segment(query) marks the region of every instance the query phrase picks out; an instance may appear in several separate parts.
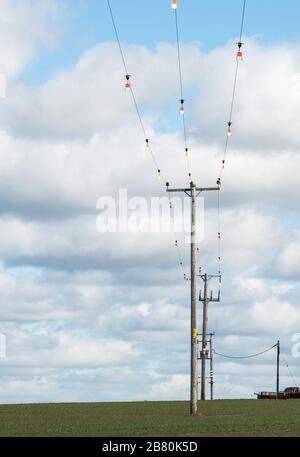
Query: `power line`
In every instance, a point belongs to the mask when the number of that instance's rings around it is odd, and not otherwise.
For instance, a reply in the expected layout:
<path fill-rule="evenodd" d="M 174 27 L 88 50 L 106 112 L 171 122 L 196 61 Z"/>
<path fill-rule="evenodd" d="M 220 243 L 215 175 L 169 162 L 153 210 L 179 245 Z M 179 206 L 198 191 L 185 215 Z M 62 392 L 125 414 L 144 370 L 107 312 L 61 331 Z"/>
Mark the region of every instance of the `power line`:
<path fill-rule="evenodd" d="M 233 113 L 235 104 L 237 88 L 238 77 L 240 64 L 243 60 L 243 56 L 242 47 L 244 43 L 242 42 L 244 29 L 247 0 L 243 0 L 243 4 L 239 40 L 237 43 L 238 49 L 236 56 L 236 65 L 235 69 L 233 86 L 231 99 L 230 104 L 229 116 L 227 124 L 227 133 L 226 138 L 223 158 L 221 170 L 221 175 L 223 174 L 225 166 L 226 160 L 229 144 L 229 140 L 232 135 Z"/>
<path fill-rule="evenodd" d="M 241 27 L 240 34 L 240 43 L 242 40 L 243 33 L 244 27 L 245 16 L 246 6 L 246 0 L 244 0 L 243 6 L 242 17 Z"/>
<path fill-rule="evenodd" d="M 116 22 L 110 0 L 107 0 L 109 11 L 120 53 L 122 62 L 124 67 L 126 81 L 125 84 L 125 90 L 131 93 L 134 106 L 137 115 L 138 121 L 144 136 L 145 144 L 146 151 L 150 152 L 153 162 L 157 171 L 157 176 L 160 181 L 163 177 L 159 164 L 154 153 L 148 136 L 146 130 L 137 101 L 134 90 L 131 83 L 131 75 L 129 74 L 128 67 L 126 62 L 125 55 L 121 43 L 119 33 L 117 27 Z M 189 280 L 184 268 L 183 259 L 180 248 L 178 239 L 178 235 L 175 231 L 175 224 L 173 208 L 172 202 L 170 197 L 170 207 L 172 223 L 174 228 L 173 231 L 174 231 L 175 243 L 179 265 L 183 275 L 184 281 L 188 281 Z"/>
<path fill-rule="evenodd" d="M 290 376 L 294 383 L 295 387 L 298 387 L 298 385 L 294 376 L 290 367 L 289 366 L 289 365 L 286 359 L 284 359 L 286 358 L 282 356 L 286 365 L 287 368 L 289 372 Z"/>
<path fill-rule="evenodd" d="M 190 151 L 188 146 L 187 133 L 187 129 L 185 113 L 185 100 L 183 88 L 182 64 L 181 57 L 181 53 L 179 33 L 178 17 L 177 8 L 177 2 L 172 2 L 172 8 L 174 9 L 175 25 L 176 32 L 177 50 L 178 69 L 179 75 L 180 101 L 180 113 L 182 117 L 183 134 L 185 151 L 185 157 L 187 168 L 189 180 L 191 184 L 192 178 L 190 163 Z"/>
<path fill-rule="evenodd" d="M 236 56 L 236 64 L 234 76 L 232 94 L 230 102 L 229 117 L 228 117 L 226 138 L 225 143 L 223 156 L 220 173 L 219 182 L 221 186 L 222 178 L 224 173 L 229 146 L 229 142 L 232 135 L 233 116 L 236 97 L 238 79 L 240 64 L 243 59 L 242 47 L 244 43 L 242 42 L 244 29 L 245 19 L 247 0 L 243 0 L 243 4 L 242 11 L 240 32 L 239 36 L 239 40 L 237 44 L 238 50 Z M 218 216 L 218 257 L 219 273 L 221 276 L 222 270 L 222 244 L 221 221 L 221 196 L 219 192 L 218 197 Z"/>
<path fill-rule="evenodd" d="M 259 353 L 247 356 L 231 356 L 222 354 L 215 351 L 213 352 L 217 355 L 224 358 L 231 359 L 249 359 L 257 357 L 269 352 L 273 349 L 279 345 L 277 343 L 270 348 L 269 348 Z"/>
<path fill-rule="evenodd" d="M 157 172 L 157 178 L 160 180 L 162 177 L 161 169 L 154 153 L 148 136 L 146 130 L 141 114 L 137 101 L 134 90 L 130 81 L 131 76 L 129 73 L 125 58 L 118 31 L 113 11 L 111 5 L 110 0 L 107 0 L 107 2 L 115 34 L 119 49 L 124 68 L 126 74 L 125 75 L 126 81 L 125 86 L 125 90 L 131 93 L 135 109 L 141 129 L 143 133 L 145 144 L 146 150 L 150 152 L 151 156 Z"/>
<path fill-rule="evenodd" d="M 189 280 L 188 276 L 184 267 L 183 257 L 178 239 L 179 237 L 177 232 L 176 231 L 175 222 L 175 218 L 174 209 L 170 193 L 168 193 L 168 194 L 171 216 L 173 228 L 173 232 L 175 241 L 175 246 L 177 254 L 178 260 L 179 265 L 182 272 L 183 278 L 185 282 L 188 282 Z"/>

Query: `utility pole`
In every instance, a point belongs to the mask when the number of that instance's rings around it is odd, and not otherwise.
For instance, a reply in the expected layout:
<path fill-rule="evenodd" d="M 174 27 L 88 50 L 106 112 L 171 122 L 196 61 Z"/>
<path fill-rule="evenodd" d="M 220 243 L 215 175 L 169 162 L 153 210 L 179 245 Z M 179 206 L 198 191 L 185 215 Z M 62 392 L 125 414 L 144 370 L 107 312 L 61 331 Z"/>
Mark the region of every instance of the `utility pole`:
<path fill-rule="evenodd" d="M 190 411 L 191 415 L 197 415 L 198 407 L 198 380 L 197 357 L 197 324 L 196 303 L 197 299 L 196 294 L 197 294 L 196 283 L 196 254 L 197 250 L 196 241 L 196 233 L 197 229 L 196 224 L 196 199 L 201 193 L 211 191 L 220 191 L 220 184 L 218 181 L 218 187 L 210 188 L 198 188 L 192 181 L 190 184 L 190 188 L 182 189 L 169 189 L 169 183 L 166 184 L 167 188 L 167 192 L 175 193 L 184 192 L 187 196 L 191 198 L 191 374 L 190 397 Z"/>
<path fill-rule="evenodd" d="M 213 343 L 213 339 L 214 333 L 212 334 L 210 334 L 209 347 L 210 345 L 210 393 L 211 401 L 215 400 L 214 399 L 214 362 Z"/>
<path fill-rule="evenodd" d="M 203 321 L 202 340 L 201 363 L 201 400 L 204 401 L 206 400 L 206 368 L 207 346 L 207 331 L 208 309 L 208 304 L 212 302 L 220 302 L 220 289 L 217 298 L 213 298 L 213 294 L 212 291 L 209 298 L 208 295 L 208 284 L 209 280 L 213 278 L 217 278 L 221 279 L 221 275 L 215 276 L 217 275 L 209 275 L 205 274 L 200 276 L 204 282 L 204 294 L 203 298 L 201 290 L 199 299 L 203 304 Z"/>
<path fill-rule="evenodd" d="M 215 385 L 214 376 L 214 362 L 213 343 L 213 338 L 215 335 L 215 333 L 211 333 L 206 336 L 209 337 L 209 350 L 210 356 L 209 354 L 210 366 L 210 373 L 209 377 L 210 391 L 210 399 L 214 401 L 214 383 Z M 200 351 L 200 355 L 197 359 L 202 360 L 202 354 Z M 202 337 L 202 334 L 197 335 Z M 202 344 L 202 339 L 200 341 Z"/>
<path fill-rule="evenodd" d="M 277 399 L 279 399 L 280 387 L 280 342 L 278 339 L 277 346 L 277 370 L 276 383 L 276 387 Z"/>

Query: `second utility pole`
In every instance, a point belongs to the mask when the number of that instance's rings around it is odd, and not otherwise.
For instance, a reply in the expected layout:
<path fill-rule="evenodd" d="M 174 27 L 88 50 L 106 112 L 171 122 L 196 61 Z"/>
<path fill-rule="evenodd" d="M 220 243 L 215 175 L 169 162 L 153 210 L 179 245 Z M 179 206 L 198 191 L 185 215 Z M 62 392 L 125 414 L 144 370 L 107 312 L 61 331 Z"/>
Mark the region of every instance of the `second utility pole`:
<path fill-rule="evenodd" d="M 190 411 L 191 415 L 197 415 L 198 407 L 198 380 L 197 357 L 197 321 L 196 308 L 197 300 L 196 277 L 196 254 L 197 250 L 196 235 L 197 231 L 196 222 L 196 197 L 203 192 L 212 191 L 220 191 L 220 185 L 215 188 L 199 188 L 191 181 L 190 188 L 182 189 L 169 189 L 169 183 L 167 183 L 167 192 L 183 192 L 191 198 L 191 375 L 190 398 Z"/>
<path fill-rule="evenodd" d="M 220 281 L 222 276 L 218 275 L 210 275 L 204 274 L 206 275 L 200 275 L 204 283 L 204 294 L 203 298 L 200 290 L 199 301 L 203 303 L 203 317 L 202 340 L 201 363 L 201 399 L 203 402 L 206 398 L 206 369 L 207 347 L 207 331 L 208 309 L 208 304 L 214 302 L 220 302 L 220 288 L 217 298 L 213 298 L 213 295 L 212 291 L 208 297 L 208 285 L 209 281 L 213 278 L 219 278 Z"/>

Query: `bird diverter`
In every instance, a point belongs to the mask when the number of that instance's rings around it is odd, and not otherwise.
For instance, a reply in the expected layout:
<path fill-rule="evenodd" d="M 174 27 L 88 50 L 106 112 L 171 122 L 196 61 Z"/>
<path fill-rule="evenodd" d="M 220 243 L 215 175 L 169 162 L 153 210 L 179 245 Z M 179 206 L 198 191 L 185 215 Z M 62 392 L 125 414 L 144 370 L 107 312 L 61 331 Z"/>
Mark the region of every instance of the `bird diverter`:
<path fill-rule="evenodd" d="M 172 0 L 172 9 L 175 9 L 173 10 L 177 9 L 177 0 Z"/>
<path fill-rule="evenodd" d="M 231 137 L 232 135 L 232 126 L 231 128 L 232 124 L 230 121 L 228 124 L 227 133 L 228 137 Z"/>
<path fill-rule="evenodd" d="M 238 51 L 237 54 L 237 59 L 238 61 L 242 61 L 243 59 L 243 52 L 242 51 Z"/>
<path fill-rule="evenodd" d="M 184 102 L 185 102 L 182 98 L 180 108 L 180 114 L 182 114 L 182 116 L 185 112 L 185 111 Z"/>
<path fill-rule="evenodd" d="M 241 49 L 243 44 L 244 43 L 239 42 L 237 43 L 238 47 L 238 51 L 236 56 L 237 60 L 238 61 L 242 61 L 243 59 L 243 53 Z"/>
<path fill-rule="evenodd" d="M 126 92 L 129 92 L 131 90 L 130 75 L 126 75 L 125 78 L 126 76 L 126 82 L 124 88 Z"/>

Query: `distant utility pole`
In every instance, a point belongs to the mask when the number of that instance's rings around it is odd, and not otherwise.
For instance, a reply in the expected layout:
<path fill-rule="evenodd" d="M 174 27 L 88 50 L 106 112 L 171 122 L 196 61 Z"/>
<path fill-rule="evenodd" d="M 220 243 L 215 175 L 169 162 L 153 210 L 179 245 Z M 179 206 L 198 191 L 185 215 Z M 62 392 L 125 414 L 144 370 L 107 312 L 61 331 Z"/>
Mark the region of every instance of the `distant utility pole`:
<path fill-rule="evenodd" d="M 276 387 L 277 399 L 279 399 L 280 387 L 280 341 L 278 341 L 277 344 L 277 370 L 276 383 Z"/>
<path fill-rule="evenodd" d="M 209 345 L 210 347 L 210 393 L 211 401 L 215 400 L 214 399 L 214 362 L 213 343 L 213 337 L 215 334 L 213 333 L 211 334 L 210 335 Z"/>
<path fill-rule="evenodd" d="M 204 283 L 204 296 L 202 296 L 202 292 L 200 290 L 200 295 L 199 299 L 203 304 L 203 319 L 202 340 L 201 363 L 201 399 L 202 401 L 206 400 L 206 373 L 207 341 L 207 331 L 208 309 L 208 304 L 212 302 L 220 302 L 220 289 L 217 298 L 213 298 L 213 294 L 212 291 L 209 298 L 208 293 L 208 284 L 210 279 L 215 278 L 221 278 L 220 275 L 209 275 L 205 274 L 200 276 Z"/>
<path fill-rule="evenodd" d="M 169 189 L 169 183 L 167 183 L 167 192 L 175 193 L 183 192 L 191 198 L 191 376 L 190 399 L 190 411 L 191 415 L 196 415 L 198 410 L 198 380 L 197 357 L 197 325 L 196 304 L 197 300 L 196 279 L 196 256 L 197 252 L 196 237 L 196 199 L 201 193 L 211 191 L 220 191 L 220 186 L 212 188 L 199 188 L 191 181 L 190 188 L 182 189 Z"/>
<path fill-rule="evenodd" d="M 215 335 L 215 333 L 206 334 L 208 338 L 209 336 L 209 349 L 210 371 L 209 379 L 210 389 L 210 399 L 214 401 L 214 383 L 215 385 L 214 376 L 214 361 L 213 342 L 213 338 Z M 202 354 L 201 352 L 199 359 L 200 360 L 202 360 Z M 197 335 L 202 337 L 202 334 Z M 200 341 L 202 344 L 202 339 Z"/>

